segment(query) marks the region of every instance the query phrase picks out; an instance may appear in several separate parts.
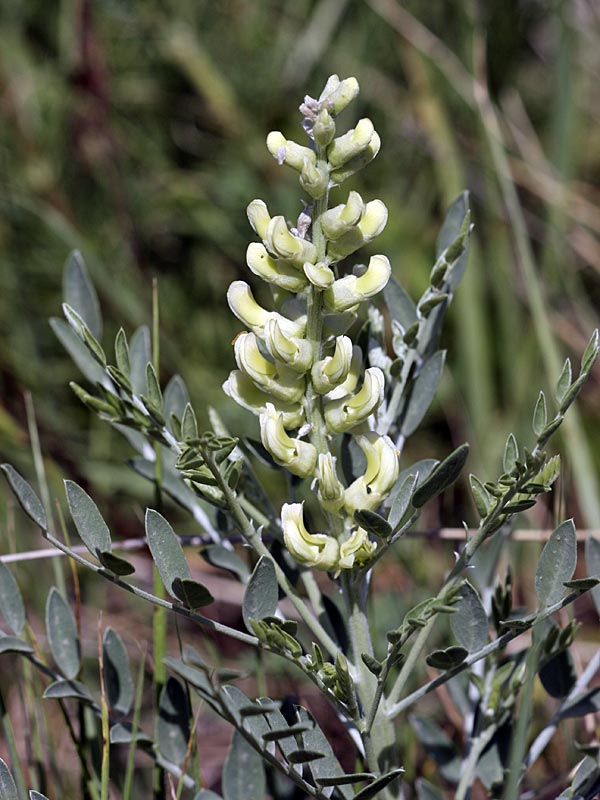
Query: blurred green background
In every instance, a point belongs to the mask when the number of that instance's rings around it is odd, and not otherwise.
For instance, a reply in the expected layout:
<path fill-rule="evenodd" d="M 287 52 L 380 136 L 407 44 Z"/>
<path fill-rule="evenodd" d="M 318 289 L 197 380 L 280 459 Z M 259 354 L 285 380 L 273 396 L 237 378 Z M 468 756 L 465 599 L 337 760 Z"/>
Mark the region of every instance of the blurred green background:
<path fill-rule="evenodd" d="M 467 277 L 452 306 L 444 339 L 450 358 L 438 401 L 406 457 L 439 456 L 465 439 L 472 443 L 471 469 L 488 478 L 496 475 L 505 438 L 511 429 L 527 438 L 537 391 L 553 387 L 565 355 L 580 355 L 597 321 L 600 302 L 600 9 L 593 0 L 450 2 L 378 0 L 198 0 L 90 1 L 4 0 L 0 20 L 0 455 L 31 475 L 22 393 L 33 393 L 44 450 L 58 472 L 95 484 L 95 492 L 113 498 L 138 486 L 120 464 L 129 448 L 79 405 L 66 384 L 79 375 L 48 327 L 47 317 L 60 314 L 62 265 L 72 247 L 82 250 L 105 311 L 107 347 L 121 324 L 129 332 L 150 319 L 152 278 L 156 276 L 160 290 L 163 381 L 179 371 L 186 380 L 200 417 L 208 404 L 217 405 L 235 432 L 251 429 L 257 422 L 238 411 L 219 389 L 233 363 L 231 341 L 240 326 L 226 308 L 225 293 L 230 280 L 249 277 L 243 254 L 252 235 L 244 210 L 250 199 L 262 197 L 274 213 L 297 217 L 301 192 L 290 172 L 279 168 L 263 146 L 267 131 L 279 128 L 292 138 L 301 136 L 297 106 L 305 92 L 317 96 L 329 73 L 358 77 L 362 97 L 344 119 L 349 127 L 360 116 L 371 115 L 384 143 L 378 159 L 348 187 L 384 200 L 390 211 L 389 225 L 376 246 L 391 258 L 396 276 L 415 297 L 425 287 L 444 210 L 463 188 L 470 190 L 476 231 Z M 599 527 L 600 389 L 596 370 L 564 434 L 565 476 L 559 501 L 582 525 Z M 440 521 L 455 525 L 470 514 L 459 491 Z M 530 524 L 547 527 L 557 509 L 545 509 Z"/>

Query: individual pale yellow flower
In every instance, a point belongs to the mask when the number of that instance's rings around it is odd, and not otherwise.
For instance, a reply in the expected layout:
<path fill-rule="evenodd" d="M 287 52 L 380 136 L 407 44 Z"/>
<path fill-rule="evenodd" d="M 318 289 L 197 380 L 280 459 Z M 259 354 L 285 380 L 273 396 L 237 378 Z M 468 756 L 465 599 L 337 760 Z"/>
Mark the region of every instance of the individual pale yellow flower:
<path fill-rule="evenodd" d="M 312 534 L 306 530 L 303 518 L 303 504 L 299 503 L 284 504 L 281 511 L 282 526 L 285 544 L 288 550 L 297 561 L 302 564 L 324 570 L 331 570 L 337 567 L 339 553 L 339 546 L 337 540 L 332 537 L 322 533 Z"/>
<path fill-rule="evenodd" d="M 370 540 L 367 532 L 363 528 L 358 528 L 347 540 L 340 545 L 340 557 L 338 563 L 338 569 L 351 569 L 355 567 L 363 566 L 370 561 L 377 547 L 376 543 Z"/>
<path fill-rule="evenodd" d="M 333 311 L 343 311 L 349 309 L 381 291 L 387 284 L 391 274 L 391 266 L 389 260 L 384 255 L 376 255 L 371 257 L 366 271 L 361 276 L 349 275 L 335 281 L 330 288 L 323 293 L 326 306 Z"/>
<path fill-rule="evenodd" d="M 305 333 L 306 317 L 302 316 L 295 320 L 289 319 L 274 311 L 268 311 L 257 303 L 248 284 L 239 280 L 234 282 L 228 287 L 227 298 L 230 309 L 239 320 L 257 335 L 262 336 L 264 327 L 268 320 L 275 319 L 284 333 L 290 336 L 302 337 Z"/>
<path fill-rule="evenodd" d="M 360 390 L 355 394 L 332 401 L 326 405 L 324 414 L 326 423 L 330 433 L 341 433 L 350 429 L 365 421 L 378 407 L 383 399 L 384 389 L 384 376 L 379 368 L 371 367 L 366 370 L 364 382 Z"/>
<path fill-rule="evenodd" d="M 365 473 L 354 481 L 344 492 L 344 507 L 348 514 L 352 515 L 354 511 L 364 509 L 375 511 L 381 504 L 396 482 L 399 474 L 399 462 L 398 451 L 393 441 L 387 436 L 380 436 L 372 432 L 362 435 L 356 436 L 356 441 L 366 456 L 367 466 Z"/>
<path fill-rule="evenodd" d="M 259 388 L 284 403 L 298 403 L 302 400 L 305 389 L 305 383 L 298 374 L 282 366 L 280 367 L 264 357 L 259 348 L 255 334 L 245 332 L 238 335 L 234 343 L 235 356 L 239 369 L 246 373 Z"/>
<path fill-rule="evenodd" d="M 267 402 L 265 410 L 259 415 L 261 438 L 263 445 L 272 456 L 276 462 L 294 474 L 300 477 L 307 477 L 312 475 L 317 461 L 317 450 L 312 444 L 289 436 L 284 427 L 282 414 L 277 412 L 273 404 Z"/>
<path fill-rule="evenodd" d="M 302 374 L 306 373 L 310 367 L 312 359 L 312 347 L 306 339 L 290 336 L 285 333 L 277 319 L 269 319 L 265 325 L 264 330 L 264 343 L 271 356 L 288 367 L 295 372 Z"/>
<path fill-rule="evenodd" d="M 337 336 L 333 355 L 328 356 L 314 364 L 311 370 L 311 376 L 314 388 L 319 394 L 326 394 L 337 387 L 346 380 L 352 363 L 353 347 L 351 339 L 346 336 Z"/>

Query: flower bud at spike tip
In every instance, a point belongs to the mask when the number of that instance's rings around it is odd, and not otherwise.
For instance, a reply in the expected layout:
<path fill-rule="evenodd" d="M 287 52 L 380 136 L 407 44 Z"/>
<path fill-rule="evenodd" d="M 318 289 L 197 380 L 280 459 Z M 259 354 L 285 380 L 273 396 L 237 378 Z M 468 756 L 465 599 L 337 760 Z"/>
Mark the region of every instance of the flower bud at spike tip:
<path fill-rule="evenodd" d="M 354 511 L 364 509 L 375 511 L 383 501 L 394 485 L 399 475 L 399 464 L 398 451 L 392 440 L 387 436 L 379 436 L 373 432 L 356 437 L 356 442 L 363 451 L 367 460 L 367 467 L 364 475 L 358 478 L 346 489 L 344 497 L 344 507 L 349 515 L 353 515 Z"/>
<path fill-rule="evenodd" d="M 352 77 L 340 81 L 337 75 L 334 75 L 329 78 L 323 91 L 319 98 L 319 102 L 329 108 L 332 114 L 337 117 L 357 96 L 359 92 L 359 85 L 357 79 Z"/>
<path fill-rule="evenodd" d="M 375 132 L 373 124 L 371 120 L 367 118 L 362 118 L 355 127 L 342 136 L 335 139 L 329 147 L 327 153 L 328 161 L 332 168 L 340 167 L 354 158 L 367 148 Z"/>
<path fill-rule="evenodd" d="M 324 294 L 325 303 L 328 308 L 335 311 L 342 311 L 351 308 L 369 297 L 373 296 L 383 289 L 387 284 L 391 273 L 390 261 L 384 255 L 374 255 L 370 260 L 366 272 L 361 276 L 349 275 L 336 281 Z"/>
<path fill-rule="evenodd" d="M 312 129 L 313 138 L 318 145 L 322 147 L 325 147 L 329 145 L 335 136 L 336 130 L 335 122 L 327 109 L 323 108 L 318 114 Z"/>
<path fill-rule="evenodd" d="M 311 371 L 311 376 L 314 388 L 319 394 L 326 394 L 337 387 L 346 380 L 352 363 L 353 349 L 352 341 L 346 336 L 340 336 L 336 338 L 335 349 L 333 355 L 325 358 L 315 363 Z"/>
<path fill-rule="evenodd" d="M 305 159 L 308 159 L 310 163 L 316 164 L 316 155 L 314 151 L 307 147 L 298 144 L 290 140 L 286 140 L 284 136 L 278 131 L 273 131 L 268 136 L 266 141 L 267 147 L 272 156 L 280 163 L 284 163 L 299 172 L 303 169 Z"/>
<path fill-rule="evenodd" d="M 246 256 L 248 266 L 252 272 L 264 280 L 290 292 L 300 292 L 307 284 L 306 275 L 283 259 L 277 260 L 270 256 L 263 244 L 255 242 L 248 245 Z"/>
<path fill-rule="evenodd" d="M 306 530 L 303 519 L 303 505 L 299 503 L 293 504 L 284 504 L 281 511 L 282 526 L 285 544 L 288 550 L 297 561 L 302 564 L 324 570 L 331 570 L 337 566 L 339 554 L 339 544 L 334 538 L 321 533 L 311 534 Z"/>
<path fill-rule="evenodd" d="M 283 423 L 282 415 L 276 411 L 272 403 L 267 403 L 265 410 L 260 416 L 260 427 L 262 443 L 277 463 L 299 477 L 307 477 L 312 475 L 317 461 L 317 452 L 315 447 L 311 444 L 298 439 L 293 439 L 286 433 Z"/>
<path fill-rule="evenodd" d="M 330 433 L 341 433 L 348 430 L 365 421 L 378 407 L 383 400 L 384 388 L 384 376 L 379 368 L 371 367 L 366 370 L 363 386 L 356 394 L 333 401 L 326 405 L 324 414 L 326 423 Z"/>
<path fill-rule="evenodd" d="M 317 471 L 318 489 L 318 498 L 320 503 L 324 510 L 333 513 L 337 513 L 343 505 L 344 499 L 344 488 L 338 478 L 336 471 L 336 459 L 329 453 L 324 454 L 320 453 L 318 457 Z"/>

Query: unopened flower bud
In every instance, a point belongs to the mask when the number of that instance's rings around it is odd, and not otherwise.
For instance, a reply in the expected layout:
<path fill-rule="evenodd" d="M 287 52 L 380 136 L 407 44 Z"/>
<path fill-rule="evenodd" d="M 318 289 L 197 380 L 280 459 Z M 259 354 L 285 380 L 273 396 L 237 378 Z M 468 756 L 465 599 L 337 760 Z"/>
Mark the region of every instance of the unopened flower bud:
<path fill-rule="evenodd" d="M 340 545 L 340 557 L 338 563 L 338 569 L 350 569 L 356 567 L 363 566 L 370 561 L 377 547 L 376 543 L 370 540 L 367 532 L 363 528 L 358 528 L 347 540 Z"/>
<path fill-rule="evenodd" d="M 305 386 L 297 374 L 284 368 L 278 368 L 276 364 L 266 359 L 262 354 L 257 343 L 256 336 L 252 333 L 240 333 L 235 341 L 234 346 L 235 356 L 239 369 L 249 376 L 259 389 L 266 392 L 282 402 L 290 404 L 301 402 L 304 392 Z"/>
<path fill-rule="evenodd" d="M 329 185 L 329 172 L 328 167 L 322 163 L 318 166 L 306 159 L 299 177 L 299 182 L 302 187 L 312 198 L 317 199 L 321 198 L 325 193 Z"/>
<path fill-rule="evenodd" d="M 354 225 L 358 224 L 365 210 L 365 205 L 359 193 L 352 190 L 349 194 L 347 204 L 341 204 L 324 212 L 321 218 L 322 231 L 328 240 L 335 240 L 350 230 Z"/>
<path fill-rule="evenodd" d="M 323 148 L 329 145 L 335 136 L 336 130 L 335 122 L 327 109 L 323 108 L 318 114 L 314 123 L 312 130 L 313 137 L 316 143 Z"/>
<path fill-rule="evenodd" d="M 329 402 L 325 407 L 324 415 L 327 426 L 331 433 L 342 433 L 365 421 L 378 407 L 383 400 L 384 390 L 384 376 L 380 369 L 375 367 L 371 367 L 366 370 L 363 386 L 356 394 Z"/>
<path fill-rule="evenodd" d="M 292 438 L 286 433 L 282 416 L 271 403 L 267 403 L 265 410 L 260 414 L 260 428 L 262 444 L 272 456 L 275 461 L 292 473 L 300 477 L 307 477 L 313 474 L 317 459 L 317 450 L 311 443 Z"/>
<path fill-rule="evenodd" d="M 324 292 L 325 303 L 328 308 L 335 311 L 344 311 L 373 296 L 385 287 L 391 274 L 391 268 L 389 260 L 384 255 L 376 255 L 371 257 L 366 271 L 361 276 L 351 275 L 336 280 L 330 288 Z"/>
<path fill-rule="evenodd" d="M 379 436 L 375 433 L 371 432 L 364 435 L 356 436 L 356 441 L 366 456 L 367 466 L 365 473 L 354 481 L 345 491 L 344 500 L 344 507 L 351 516 L 356 510 L 365 509 L 375 511 L 381 504 L 394 485 L 399 475 L 399 462 L 398 451 L 393 441 L 387 436 Z"/>
<path fill-rule="evenodd" d="M 311 370 L 311 377 L 314 388 L 320 394 L 326 394 L 344 382 L 348 375 L 352 361 L 353 347 L 351 339 L 346 336 L 337 336 L 333 355 L 328 356 L 314 364 Z"/>
<path fill-rule="evenodd" d="M 264 240 L 266 237 L 267 226 L 271 220 L 266 204 L 261 199 L 255 199 L 247 206 L 247 214 L 250 224 L 259 237 Z"/>
<path fill-rule="evenodd" d="M 337 540 L 327 535 L 319 533 L 311 535 L 305 528 L 303 517 L 303 505 L 299 503 L 283 504 L 281 512 L 282 526 L 285 544 L 289 552 L 299 563 L 322 570 L 330 570 L 335 568 L 338 562 L 339 548 Z"/>
<path fill-rule="evenodd" d="M 356 156 L 341 166 L 331 171 L 330 178 L 332 184 L 339 185 L 372 161 L 377 155 L 380 149 L 381 143 L 379 135 L 375 131 L 368 145 Z"/>
<path fill-rule="evenodd" d="M 284 403 L 278 401 L 268 394 L 259 389 L 248 376 L 239 370 L 233 370 L 223 385 L 224 392 L 239 405 L 258 415 L 266 409 L 267 403 L 272 402 L 276 410 L 282 414 L 282 420 L 284 427 L 291 429 L 299 428 L 305 422 L 304 411 L 300 404 Z"/>
<path fill-rule="evenodd" d="M 337 75 L 334 75 L 329 78 L 325 87 L 319 99 L 319 102 L 329 108 L 334 116 L 339 115 L 357 96 L 359 92 L 359 84 L 355 77 L 351 77 L 340 81 Z"/>
<path fill-rule="evenodd" d="M 329 453 L 320 453 L 318 457 L 317 471 L 318 489 L 318 498 L 321 505 L 325 510 L 331 513 L 337 513 L 340 509 L 344 502 L 344 488 L 337 476 L 336 469 L 336 459 Z"/>
<path fill-rule="evenodd" d="M 283 259 L 275 259 L 270 256 L 263 244 L 255 242 L 248 245 L 246 256 L 248 266 L 252 272 L 264 280 L 290 292 L 299 292 L 307 286 L 307 279 L 303 272 L 293 266 L 287 261 Z"/>
<path fill-rule="evenodd" d="M 316 163 L 316 155 L 314 151 L 291 140 L 287 140 L 280 131 L 273 131 L 268 136 L 266 141 L 267 147 L 272 156 L 281 164 L 286 164 L 299 172 L 303 169 L 305 159 L 314 164 Z"/>
<path fill-rule="evenodd" d="M 322 262 L 316 264 L 308 263 L 307 261 L 303 268 L 304 272 L 311 284 L 322 290 L 330 287 L 333 283 L 335 279 L 334 273 L 329 266 Z"/>
<path fill-rule="evenodd" d="M 271 356 L 294 371 L 303 374 L 310 368 L 312 357 L 312 349 L 310 344 L 307 340 L 287 335 L 282 329 L 278 320 L 273 318 L 267 321 L 264 330 L 264 343 Z"/>
<path fill-rule="evenodd" d="M 316 254 L 316 249 L 312 242 L 293 235 L 289 230 L 285 221 L 284 217 L 279 215 L 272 218 L 269 222 L 266 230 L 265 239 L 270 251 L 277 257 L 290 260 L 300 268 L 307 261 L 314 261 Z"/>
<path fill-rule="evenodd" d="M 357 123 L 356 127 L 345 134 L 333 140 L 327 151 L 327 158 L 332 168 L 340 167 L 359 155 L 364 150 L 367 148 L 375 132 L 373 124 L 371 120 L 367 118 L 363 118 Z"/>

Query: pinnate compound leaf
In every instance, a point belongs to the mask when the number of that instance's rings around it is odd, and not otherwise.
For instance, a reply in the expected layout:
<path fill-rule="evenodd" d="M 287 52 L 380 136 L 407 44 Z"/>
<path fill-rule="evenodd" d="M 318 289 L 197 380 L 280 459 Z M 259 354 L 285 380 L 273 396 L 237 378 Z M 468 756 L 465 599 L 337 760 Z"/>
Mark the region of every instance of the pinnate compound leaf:
<path fill-rule="evenodd" d="M 121 637 L 114 629 L 108 627 L 104 632 L 102 641 L 104 673 L 108 703 L 112 710 L 124 715 L 130 711 L 134 696 L 134 685 L 131 673 L 128 655 Z"/>
<path fill-rule="evenodd" d="M 471 654 L 485 646 L 488 640 L 488 623 L 487 616 L 477 592 L 471 584 L 466 581 L 461 588 L 459 601 L 454 605 L 455 613 L 450 616 L 450 625 L 457 642 Z"/>
<path fill-rule="evenodd" d="M 180 681 L 171 676 L 168 679 L 161 692 L 159 700 L 158 719 L 156 724 L 158 749 L 165 758 L 178 765 L 182 764 L 185 758 L 190 734 L 188 701 L 184 686 Z"/>
<path fill-rule="evenodd" d="M 0 798 L 3 800 L 20 800 L 16 785 L 11 772 L 8 766 L 4 760 L 0 757 Z"/>
<path fill-rule="evenodd" d="M 34 652 L 33 648 L 26 642 L 16 636 L 4 635 L 0 635 L 0 655 L 3 653 L 30 653 Z"/>
<path fill-rule="evenodd" d="M 126 576 L 135 573 L 135 566 L 126 560 L 109 551 L 105 551 L 103 552 L 98 552 L 96 555 L 101 564 L 109 571 L 118 576 Z"/>
<path fill-rule="evenodd" d="M 600 576 L 600 540 L 591 535 L 587 537 L 585 545 L 585 555 L 587 570 L 590 576 Z M 597 612 L 600 616 L 600 587 L 592 589 L 592 595 Z"/>
<path fill-rule="evenodd" d="M 110 551 L 112 546 L 110 532 L 94 501 L 84 490 L 73 481 L 64 480 L 67 500 L 70 512 L 80 537 L 92 555 L 96 556 L 98 551 Z"/>
<path fill-rule="evenodd" d="M 91 703 L 95 702 L 93 697 L 85 685 L 80 681 L 68 679 L 70 680 L 58 680 L 48 686 L 43 694 L 43 699 L 65 699 L 69 698 L 78 699 Z"/>
<path fill-rule="evenodd" d="M 459 476 L 466 462 L 469 451 L 469 445 L 465 443 L 457 448 L 433 470 L 429 476 L 417 490 L 414 495 L 412 501 L 414 508 L 420 508 L 431 499 L 442 492 L 454 483 Z"/>
<path fill-rule="evenodd" d="M 272 616 L 276 613 L 278 598 L 278 587 L 274 565 L 272 560 L 265 556 L 261 556 L 253 571 L 245 591 L 242 608 L 244 622 L 249 632 L 254 632 L 250 624 L 251 619 L 259 620 L 265 617 Z"/>
<path fill-rule="evenodd" d="M 442 374 L 446 355 L 445 351 L 438 351 L 425 363 L 415 380 L 405 412 L 401 432 L 406 437 L 411 436 L 420 424 L 435 396 Z"/>
<path fill-rule="evenodd" d="M 54 660 L 65 677 L 70 680 L 74 679 L 78 673 L 81 665 L 80 645 L 74 616 L 68 604 L 56 587 L 52 587 L 48 595 L 46 606 L 46 626 L 49 644 Z"/>
<path fill-rule="evenodd" d="M 63 300 L 78 313 L 94 337 L 99 340 L 102 334 L 102 319 L 100 306 L 96 292 L 90 279 L 82 256 L 79 251 L 73 251 L 66 262 L 63 275 Z"/>
<path fill-rule="evenodd" d="M 236 729 L 233 737 L 224 766 L 222 780 L 222 789 L 225 800 L 264 800 L 266 792 L 266 781 L 262 758 L 243 737 Z"/>
<path fill-rule="evenodd" d="M 27 481 L 9 464 L 4 463 L 0 466 L 11 488 L 23 510 L 43 531 L 47 531 L 48 528 L 46 515 L 42 503 L 35 492 Z"/>
<path fill-rule="evenodd" d="M 174 590 L 173 585 L 176 580 L 190 579 L 190 571 L 182 548 L 177 536 L 168 522 L 161 514 L 154 510 L 147 508 L 145 523 L 147 540 L 153 558 L 164 586 L 168 593 L 175 599 L 179 599 Z"/>
<path fill-rule="evenodd" d="M 6 565 L 0 562 L 0 612 L 10 630 L 18 637 L 20 636 L 23 631 L 25 624 L 25 610 L 20 590 L 14 577 Z"/>
<path fill-rule="evenodd" d="M 202 671 L 180 660 L 175 659 L 171 657 L 165 657 L 162 662 L 171 670 L 181 677 L 187 683 L 194 687 L 203 697 L 212 697 L 213 693 L 213 687 L 205 672 Z"/>
<path fill-rule="evenodd" d="M 537 566 L 535 578 L 535 590 L 541 607 L 549 606 L 559 601 L 564 593 L 564 583 L 572 578 L 576 566 L 577 552 L 576 533 L 573 520 L 566 520 L 551 535 L 543 550 Z"/>
<path fill-rule="evenodd" d="M 378 778 L 360 791 L 354 796 L 354 800 L 370 800 L 377 797 L 380 792 L 393 781 L 401 776 L 405 772 L 404 768 L 399 767 L 399 768 L 394 769 Z"/>

